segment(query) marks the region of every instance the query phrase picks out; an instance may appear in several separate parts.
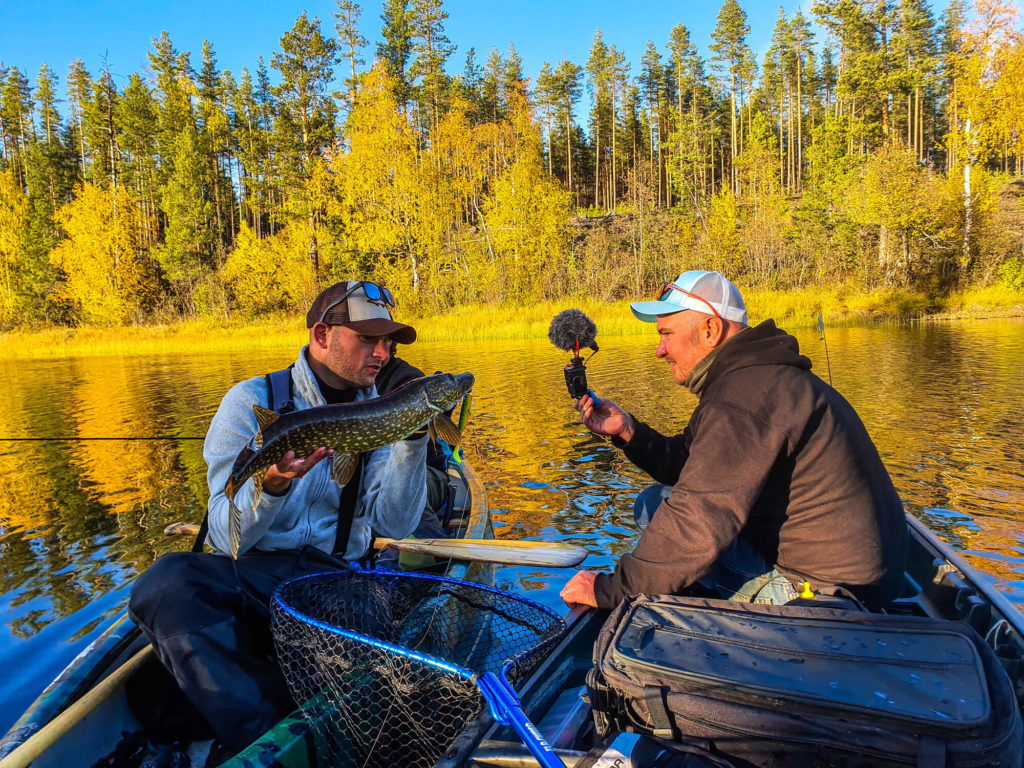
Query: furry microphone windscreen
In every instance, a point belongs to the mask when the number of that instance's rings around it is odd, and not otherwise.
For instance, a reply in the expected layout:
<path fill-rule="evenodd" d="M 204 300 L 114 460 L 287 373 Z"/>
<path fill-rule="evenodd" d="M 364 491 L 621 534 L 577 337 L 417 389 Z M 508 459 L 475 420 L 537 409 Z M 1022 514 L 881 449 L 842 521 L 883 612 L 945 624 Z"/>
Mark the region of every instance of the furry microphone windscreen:
<path fill-rule="evenodd" d="M 566 309 L 557 314 L 552 320 L 548 332 L 548 337 L 551 343 L 560 350 L 573 351 L 578 339 L 580 347 L 588 347 L 597 352 L 598 346 L 595 340 L 597 329 L 596 324 L 579 309 Z"/>

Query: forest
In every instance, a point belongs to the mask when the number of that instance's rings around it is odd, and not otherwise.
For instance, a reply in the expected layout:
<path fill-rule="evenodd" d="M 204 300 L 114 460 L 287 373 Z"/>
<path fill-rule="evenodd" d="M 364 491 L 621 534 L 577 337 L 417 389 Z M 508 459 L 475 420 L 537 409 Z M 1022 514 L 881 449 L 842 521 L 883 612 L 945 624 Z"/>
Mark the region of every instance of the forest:
<path fill-rule="evenodd" d="M 347 277 L 372 279 L 392 287 L 405 311 L 432 316 L 466 304 L 522 306 L 581 295 L 605 302 L 648 294 L 684 268 L 720 269 L 746 289 L 908 291 L 935 298 L 969 286 L 1003 285 L 1024 295 L 1024 44 L 1017 7 L 1006 0 L 953 0 L 937 15 L 926 0 L 815 0 L 811 15 L 777 13 L 770 47 L 759 61 L 747 43 L 751 21 L 740 0 L 723 0 L 710 41 L 695 41 L 684 23 L 656 33 L 639 62 L 630 62 L 611 37 L 597 29 L 586 61 L 554 60 L 527 74 L 516 49 L 459 52 L 446 33 L 443 0 L 385 0 L 376 41 L 362 36 L 357 0 L 341 0 L 325 22 L 304 11 L 280 38 L 279 49 L 235 73 L 219 67 L 213 42 L 205 41 L 198 57 L 178 49 L 165 31 L 153 39 L 147 67 L 118 88 L 109 67 L 90 71 L 79 58 L 62 75 L 46 64 L 36 74 L 0 62 L 0 329 L 147 324 L 303 311 L 322 285 Z"/>

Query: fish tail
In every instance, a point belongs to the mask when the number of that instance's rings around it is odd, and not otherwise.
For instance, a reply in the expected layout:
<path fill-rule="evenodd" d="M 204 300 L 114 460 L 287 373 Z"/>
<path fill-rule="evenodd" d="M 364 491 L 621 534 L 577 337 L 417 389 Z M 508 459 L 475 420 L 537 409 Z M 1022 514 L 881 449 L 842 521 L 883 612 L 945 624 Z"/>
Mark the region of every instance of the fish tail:
<path fill-rule="evenodd" d="M 230 500 L 229 529 L 230 553 L 233 559 L 237 560 L 240 545 L 241 533 L 241 512 L 233 500 Z"/>

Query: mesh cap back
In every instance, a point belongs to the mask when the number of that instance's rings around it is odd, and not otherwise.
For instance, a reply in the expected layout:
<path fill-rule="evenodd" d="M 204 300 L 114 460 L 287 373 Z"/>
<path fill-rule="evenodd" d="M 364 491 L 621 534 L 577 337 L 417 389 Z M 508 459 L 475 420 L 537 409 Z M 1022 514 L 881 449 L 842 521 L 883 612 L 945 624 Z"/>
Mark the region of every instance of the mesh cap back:
<path fill-rule="evenodd" d="M 682 273 L 672 283 L 668 284 L 658 300 L 632 303 L 630 307 L 637 318 L 645 322 L 657 322 L 657 317 L 685 310 L 691 310 L 708 314 L 716 314 L 726 320 L 746 324 L 747 318 L 744 300 L 735 285 L 718 272 L 695 270 Z"/>

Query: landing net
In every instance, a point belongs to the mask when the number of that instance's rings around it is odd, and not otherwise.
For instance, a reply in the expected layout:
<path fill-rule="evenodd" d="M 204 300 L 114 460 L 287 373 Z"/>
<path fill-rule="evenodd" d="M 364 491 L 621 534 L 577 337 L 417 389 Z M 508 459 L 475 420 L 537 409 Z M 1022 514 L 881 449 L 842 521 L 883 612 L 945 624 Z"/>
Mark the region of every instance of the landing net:
<path fill-rule="evenodd" d="M 282 583 L 272 599 L 272 628 L 280 665 L 294 698 L 310 724 L 319 766 L 432 766 L 444 755 L 458 734 L 486 705 L 474 681 L 486 672 L 504 673 L 513 687 L 529 675 L 566 629 L 563 620 L 550 609 L 503 591 L 448 578 L 419 574 L 356 570 L 303 577 Z"/>

